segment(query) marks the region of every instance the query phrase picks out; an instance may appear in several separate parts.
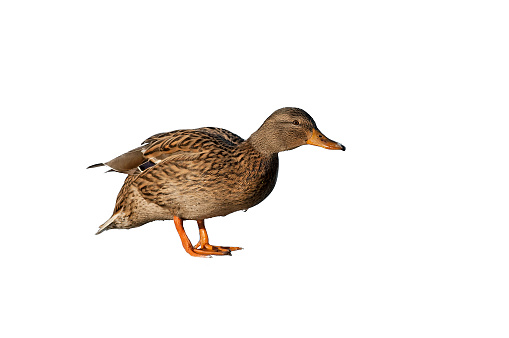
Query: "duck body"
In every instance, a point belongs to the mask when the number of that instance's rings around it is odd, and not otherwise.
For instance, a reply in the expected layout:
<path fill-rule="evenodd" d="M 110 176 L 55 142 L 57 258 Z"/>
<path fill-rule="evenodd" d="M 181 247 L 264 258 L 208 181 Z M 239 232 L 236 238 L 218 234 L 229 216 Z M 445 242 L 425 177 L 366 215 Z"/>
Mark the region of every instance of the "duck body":
<path fill-rule="evenodd" d="M 110 229 L 127 229 L 137 227 L 152 221 L 174 219 L 185 250 L 193 256 L 223 255 L 242 248 L 212 246 L 208 244 L 208 238 L 204 225 L 204 219 L 220 216 L 224 216 L 236 211 L 249 209 L 264 200 L 273 190 L 277 179 L 279 163 L 278 153 L 308 143 L 331 149 L 345 149 L 342 145 L 328 139 L 320 133 L 311 117 L 299 108 L 282 108 L 270 116 L 258 130 L 245 140 L 233 133 L 224 129 L 211 127 L 195 129 L 187 129 L 157 134 L 144 141 L 141 146 L 115 158 L 109 162 L 96 164 L 88 168 L 106 165 L 113 171 L 124 173 L 128 175 L 118 195 L 113 214 L 99 229 L 97 234 Z M 200 231 L 200 242 L 193 248 L 183 229 L 182 220 L 197 220 Z"/>
<path fill-rule="evenodd" d="M 268 196 L 276 184 L 278 169 L 278 154 L 263 154 L 253 148 L 249 142 L 230 132 L 219 128 L 201 128 L 190 130 L 182 130 L 156 135 L 148 139 L 146 146 L 140 151 L 159 155 L 164 154 L 164 160 L 140 172 L 136 171 L 128 176 L 118 197 L 114 213 L 121 212 L 118 218 L 110 224 L 108 228 L 130 228 L 140 226 L 153 220 L 172 219 L 175 215 L 185 220 L 197 220 L 227 215 L 238 210 L 246 210 L 258 204 Z"/>

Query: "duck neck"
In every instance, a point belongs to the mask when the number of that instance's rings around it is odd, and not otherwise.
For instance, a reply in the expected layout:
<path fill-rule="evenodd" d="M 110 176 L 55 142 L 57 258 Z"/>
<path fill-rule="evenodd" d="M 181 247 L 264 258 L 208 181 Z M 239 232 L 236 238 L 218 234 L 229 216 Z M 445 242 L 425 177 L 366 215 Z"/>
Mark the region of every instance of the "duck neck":
<path fill-rule="evenodd" d="M 269 128 L 267 128 L 264 124 L 256 131 L 246 140 L 254 149 L 266 156 L 270 156 L 278 153 L 285 150 L 284 144 L 281 144 L 279 135 Z"/>

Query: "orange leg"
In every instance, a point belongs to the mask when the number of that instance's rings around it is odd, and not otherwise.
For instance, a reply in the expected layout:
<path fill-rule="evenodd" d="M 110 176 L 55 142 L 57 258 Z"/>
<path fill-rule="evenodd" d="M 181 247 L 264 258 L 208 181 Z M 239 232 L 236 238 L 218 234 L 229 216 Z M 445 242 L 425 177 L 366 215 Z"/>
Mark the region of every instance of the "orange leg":
<path fill-rule="evenodd" d="M 230 250 L 224 250 L 213 249 L 217 247 L 215 247 L 208 245 L 208 237 L 206 231 L 204 227 L 203 228 L 205 232 L 206 240 L 206 244 L 210 247 L 204 246 L 201 248 L 193 247 L 190 241 L 185 232 L 183 225 L 183 221 L 179 216 L 174 216 L 174 222 L 178 233 L 182 242 L 182 244 L 187 253 L 195 257 L 210 257 L 210 255 L 231 255 Z M 202 240 L 202 232 L 200 227 L 200 244 Z M 203 219 L 201 222 L 203 223 Z"/>
<path fill-rule="evenodd" d="M 198 225 L 199 229 L 200 239 L 198 243 L 194 246 L 195 249 L 199 248 L 213 251 L 218 252 L 223 252 L 227 254 L 231 254 L 230 251 L 242 250 L 242 248 L 240 247 L 236 247 L 218 246 L 210 245 L 209 242 L 207 231 L 204 224 L 204 220 L 197 220 Z"/>

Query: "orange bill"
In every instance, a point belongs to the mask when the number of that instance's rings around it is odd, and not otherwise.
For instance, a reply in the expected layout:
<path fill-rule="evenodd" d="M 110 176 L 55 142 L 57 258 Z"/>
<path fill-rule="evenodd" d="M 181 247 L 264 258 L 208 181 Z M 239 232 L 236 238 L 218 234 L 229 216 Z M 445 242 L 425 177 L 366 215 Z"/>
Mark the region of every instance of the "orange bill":
<path fill-rule="evenodd" d="M 341 144 L 331 140 L 326 137 L 317 129 L 313 129 L 312 137 L 308 139 L 306 143 L 308 144 L 317 146 L 333 150 L 343 150 L 343 152 L 346 148 Z"/>

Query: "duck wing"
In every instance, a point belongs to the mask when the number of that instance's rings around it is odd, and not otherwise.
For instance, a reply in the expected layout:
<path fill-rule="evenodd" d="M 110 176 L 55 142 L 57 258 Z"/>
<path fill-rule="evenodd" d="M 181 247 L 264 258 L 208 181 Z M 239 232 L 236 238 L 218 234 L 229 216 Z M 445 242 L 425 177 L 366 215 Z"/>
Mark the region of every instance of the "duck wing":
<path fill-rule="evenodd" d="M 150 167 L 170 157 L 175 160 L 192 160 L 199 159 L 201 155 L 208 152 L 214 148 L 227 151 L 226 150 L 239 144 L 244 141 L 241 137 L 227 130 L 220 128 L 206 127 L 197 129 L 178 130 L 170 132 L 155 134 L 144 141 L 141 146 L 127 152 L 105 163 L 98 163 L 87 168 L 93 168 L 105 165 L 111 168 L 112 171 L 129 174 L 138 174 Z"/>
<path fill-rule="evenodd" d="M 148 160 L 143 156 L 143 146 L 136 148 L 131 150 L 107 162 L 102 163 L 98 163 L 87 167 L 87 169 L 105 166 L 105 165 L 111 168 L 108 172 L 116 172 L 129 174 L 133 174 L 138 170 L 137 168 Z"/>

